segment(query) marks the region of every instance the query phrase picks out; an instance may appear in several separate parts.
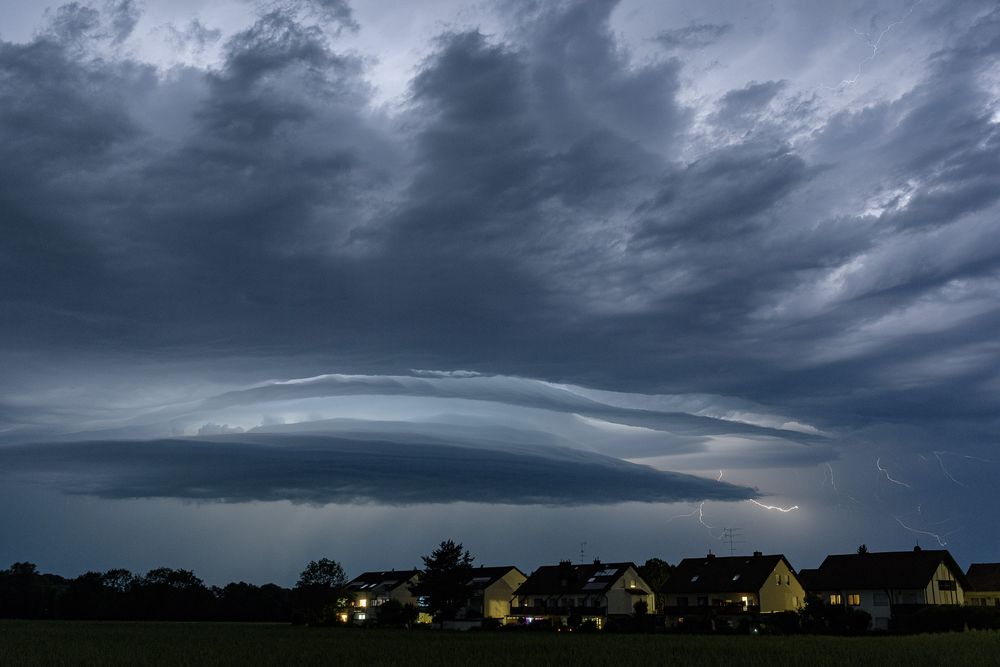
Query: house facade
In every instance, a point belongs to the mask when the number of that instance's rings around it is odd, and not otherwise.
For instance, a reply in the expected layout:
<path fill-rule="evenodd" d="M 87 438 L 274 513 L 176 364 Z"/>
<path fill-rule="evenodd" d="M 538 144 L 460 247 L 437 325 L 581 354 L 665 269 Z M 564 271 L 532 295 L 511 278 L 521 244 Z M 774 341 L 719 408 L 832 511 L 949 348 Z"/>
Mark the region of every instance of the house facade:
<path fill-rule="evenodd" d="M 1000 607 L 1000 563 L 975 563 L 970 565 L 966 575 L 968 587 L 965 591 L 965 601 L 967 605 Z"/>
<path fill-rule="evenodd" d="M 342 617 L 343 622 L 361 623 L 377 619 L 379 607 L 391 599 L 397 600 L 402 604 L 410 604 L 418 608 L 418 599 L 409 590 L 419 582 L 420 570 L 399 570 L 366 572 L 351 580 L 345 587 L 351 599 L 349 608 Z"/>
<path fill-rule="evenodd" d="M 630 562 L 602 563 L 599 559 L 590 564 L 573 564 L 569 561 L 563 561 L 557 565 L 539 567 L 515 591 L 506 623 L 530 623 L 542 621 L 560 626 L 571 626 L 581 623 L 591 623 L 598 628 L 603 628 L 610 619 L 627 617 L 635 613 L 637 603 L 642 602 L 650 613 L 655 609 L 655 595 L 640 575 L 635 564 Z"/>
<path fill-rule="evenodd" d="M 828 556 L 819 568 L 803 572 L 808 594 L 817 596 L 822 602 L 862 610 L 871 615 L 873 629 L 888 629 L 893 615 L 919 606 L 934 605 L 962 605 L 965 601 L 965 592 L 968 587 L 965 575 L 947 550 L 925 550 L 918 547 L 911 551 L 846 554 Z"/>
<path fill-rule="evenodd" d="M 793 567 L 783 555 L 765 555 L 758 551 L 749 556 L 720 557 L 710 553 L 705 557 L 684 559 L 677 566 L 659 591 L 660 612 L 666 616 L 668 625 L 676 626 L 689 616 L 702 615 L 710 611 L 717 614 L 734 615 L 757 613 L 771 613 L 796 610 L 804 606 L 805 592 Z"/>
<path fill-rule="evenodd" d="M 461 616 L 472 619 L 504 619 L 510 615 L 511 602 L 515 592 L 527 579 L 527 575 L 515 566 L 504 566 L 500 567 L 483 567 L 475 568 L 470 583 L 472 594 Z"/>

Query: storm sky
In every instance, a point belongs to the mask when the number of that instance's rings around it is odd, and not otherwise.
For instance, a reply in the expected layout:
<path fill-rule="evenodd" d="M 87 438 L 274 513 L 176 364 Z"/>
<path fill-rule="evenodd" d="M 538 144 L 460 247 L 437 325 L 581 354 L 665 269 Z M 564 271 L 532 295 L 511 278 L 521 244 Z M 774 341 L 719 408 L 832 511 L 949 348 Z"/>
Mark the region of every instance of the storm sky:
<path fill-rule="evenodd" d="M 561 558 L 641 561 L 730 552 L 722 529 L 736 529 L 736 552 L 786 553 L 796 568 L 815 567 L 827 553 L 947 546 L 962 564 L 1000 560 L 1000 198 L 1000 9 L 990 0 L 667 2 L 656 0 L 533 1 L 119 0 L 53 4 L 0 0 L 0 568 L 21 559 L 64 574 L 112 568 L 191 568 L 208 581 L 292 582 L 308 560 L 339 559 L 349 572 L 413 566 L 443 538 L 461 541 L 485 564 L 514 564 L 526 571 Z"/>

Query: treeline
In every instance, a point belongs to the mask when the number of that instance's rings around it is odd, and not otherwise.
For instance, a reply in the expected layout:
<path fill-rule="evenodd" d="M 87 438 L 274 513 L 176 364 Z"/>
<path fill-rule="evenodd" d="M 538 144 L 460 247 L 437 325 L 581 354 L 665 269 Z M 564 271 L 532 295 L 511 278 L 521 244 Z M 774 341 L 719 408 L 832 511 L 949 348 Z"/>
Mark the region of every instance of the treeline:
<path fill-rule="evenodd" d="M 35 564 L 22 562 L 0 572 L 0 618 L 43 619 L 185 621 L 306 622 L 331 603 L 338 593 L 324 578 L 331 565 L 335 567 L 336 584 L 342 586 L 344 578 L 340 566 L 329 561 L 313 561 L 292 590 L 272 583 L 259 586 L 242 582 L 230 583 L 223 587 L 208 586 L 191 571 L 161 567 L 140 575 L 124 569 L 114 569 L 103 572 L 88 572 L 74 578 L 39 572 Z"/>

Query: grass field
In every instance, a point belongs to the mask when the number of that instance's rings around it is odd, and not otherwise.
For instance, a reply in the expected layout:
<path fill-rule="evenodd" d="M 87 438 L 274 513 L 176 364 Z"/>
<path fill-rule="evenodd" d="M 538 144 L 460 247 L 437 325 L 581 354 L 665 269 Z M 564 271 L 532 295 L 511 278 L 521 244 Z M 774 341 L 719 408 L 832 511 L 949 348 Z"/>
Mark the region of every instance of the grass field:
<path fill-rule="evenodd" d="M 398 665 L 453 665 L 537 667 L 547 665 L 675 665 L 684 666 L 711 665 L 807 665 L 811 667 L 863 665 L 920 667 L 924 665 L 1000 665 L 1000 633 L 990 632 L 892 637 L 845 638 L 804 636 L 788 637 L 727 637 L 651 635 L 609 635 L 514 633 L 443 633 L 439 632 L 344 629 L 315 629 L 277 625 L 205 623 L 121 623 L 29 621 L 0 621 L 0 665 L 7 667 L 30 665 L 242 665 L 252 664 L 393 666 Z"/>

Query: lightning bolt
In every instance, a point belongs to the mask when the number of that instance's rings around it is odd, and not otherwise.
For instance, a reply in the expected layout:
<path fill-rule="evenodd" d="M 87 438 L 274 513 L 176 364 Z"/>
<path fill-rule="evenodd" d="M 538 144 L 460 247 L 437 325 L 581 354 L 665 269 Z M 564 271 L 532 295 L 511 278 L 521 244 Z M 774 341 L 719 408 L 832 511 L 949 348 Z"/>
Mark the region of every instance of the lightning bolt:
<path fill-rule="evenodd" d="M 916 534 L 920 534 L 929 536 L 935 539 L 941 547 L 947 546 L 947 542 L 938 534 L 928 531 L 916 529 L 909 526 L 897 517 L 894 516 L 894 518 L 900 526 L 909 531 Z"/>
<path fill-rule="evenodd" d="M 715 529 L 715 527 L 708 524 L 704 519 L 704 514 L 703 509 L 706 501 L 700 503 L 697 511 L 698 515 L 698 519 L 700 524 L 707 528 L 710 536 L 717 540 L 721 540 L 723 536 L 722 535 L 716 536 L 713 532 Z"/>
<path fill-rule="evenodd" d="M 777 511 L 783 513 L 788 513 L 799 509 L 799 505 L 795 505 L 785 508 L 776 506 L 768 505 L 761 503 L 753 499 L 749 499 L 750 502 L 764 509 L 769 510 Z"/>
<path fill-rule="evenodd" d="M 823 86 L 830 90 L 836 90 L 848 87 L 853 86 L 859 81 L 863 73 L 865 66 L 874 61 L 878 55 L 880 46 L 883 39 L 886 35 L 896 27 L 903 23 L 910 17 L 917 6 L 921 4 L 923 0 L 919 0 L 911 5 L 907 12 L 900 18 L 890 23 L 878 33 L 877 37 L 873 39 L 871 33 L 861 31 L 854 27 L 854 33 L 865 41 L 871 49 L 871 53 L 858 64 L 855 75 L 849 79 L 845 79 L 835 86 Z"/>
<path fill-rule="evenodd" d="M 685 514 L 681 514 L 673 516 L 667 519 L 666 524 L 676 519 L 692 517 L 699 512 L 699 508 L 695 508 L 692 512 Z"/>
<path fill-rule="evenodd" d="M 884 475 L 888 481 L 897 485 L 912 489 L 912 486 L 906 483 L 896 479 L 891 476 L 886 469 L 881 466 L 880 461 L 880 456 L 876 460 L 876 467 L 879 473 Z"/>
<path fill-rule="evenodd" d="M 944 464 L 940 454 L 943 452 L 934 451 L 933 453 L 939 464 L 941 470 L 944 475 L 953 482 L 958 485 L 963 487 L 968 488 L 967 485 L 963 484 L 952 475 L 949 471 Z"/>

